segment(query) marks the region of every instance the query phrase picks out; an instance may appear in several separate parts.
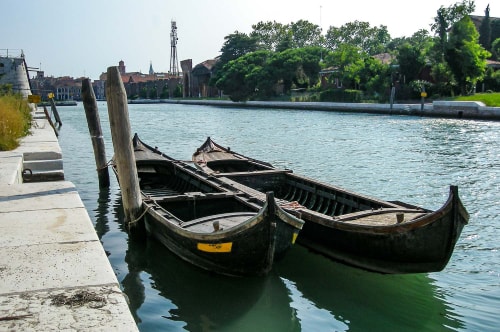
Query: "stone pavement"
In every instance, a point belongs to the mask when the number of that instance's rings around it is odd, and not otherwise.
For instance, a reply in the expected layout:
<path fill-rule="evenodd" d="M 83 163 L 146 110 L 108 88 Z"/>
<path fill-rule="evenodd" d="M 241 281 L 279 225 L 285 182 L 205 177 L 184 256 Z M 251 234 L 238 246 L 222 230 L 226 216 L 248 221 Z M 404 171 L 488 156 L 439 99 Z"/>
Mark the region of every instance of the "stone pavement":
<path fill-rule="evenodd" d="M 0 154 L 0 331 L 139 331 L 128 307 L 126 295 L 121 291 L 119 283 L 96 233 L 88 214 L 74 185 L 64 179 L 62 154 L 53 129 L 45 118 L 35 117 L 36 124 L 32 130 L 33 134 L 25 138 L 18 149 Z M 43 175 L 35 177 L 23 170 L 27 168 L 32 168 L 32 172 Z M 44 178 L 61 180 L 41 182 Z"/>

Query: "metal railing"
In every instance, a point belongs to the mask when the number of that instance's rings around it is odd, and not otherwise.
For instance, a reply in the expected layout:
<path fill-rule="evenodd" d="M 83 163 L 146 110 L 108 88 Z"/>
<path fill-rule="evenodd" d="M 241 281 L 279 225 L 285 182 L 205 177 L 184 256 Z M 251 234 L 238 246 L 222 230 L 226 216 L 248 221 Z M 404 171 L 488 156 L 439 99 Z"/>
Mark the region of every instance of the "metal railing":
<path fill-rule="evenodd" d="M 18 57 L 24 58 L 24 53 L 22 49 L 0 49 L 0 57 L 5 57 L 10 58 L 8 57 L 16 58 L 20 58 Z"/>

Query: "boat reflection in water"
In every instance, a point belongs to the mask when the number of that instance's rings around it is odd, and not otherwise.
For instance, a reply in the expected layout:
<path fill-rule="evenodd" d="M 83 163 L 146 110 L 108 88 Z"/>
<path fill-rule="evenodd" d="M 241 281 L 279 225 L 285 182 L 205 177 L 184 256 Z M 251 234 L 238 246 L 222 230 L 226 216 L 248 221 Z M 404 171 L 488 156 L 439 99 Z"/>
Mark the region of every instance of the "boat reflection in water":
<path fill-rule="evenodd" d="M 140 330 L 147 331 L 159 330 L 180 331 L 321 331 L 325 330 L 342 331 L 386 331 L 395 330 L 416 331 L 457 330 L 463 328 L 462 318 L 450 308 L 443 294 L 447 292 L 435 286 L 431 277 L 427 274 L 409 275 L 387 275 L 369 272 L 340 264 L 300 246 L 294 246 L 285 258 L 276 264 L 270 274 L 264 277 L 248 277 L 238 278 L 222 276 L 202 270 L 180 259 L 155 240 L 136 240 L 127 236 L 123 222 L 123 210 L 119 194 L 109 214 L 109 220 L 116 220 L 119 224 L 108 223 L 106 215 L 99 214 L 99 228 L 108 229 L 118 227 L 123 238 L 112 240 L 106 238 L 107 242 L 127 242 L 125 257 L 120 257 L 124 248 L 122 244 L 111 250 L 110 260 L 118 267 L 120 259 L 126 261 L 126 266 L 118 268 L 118 277 L 129 300 L 129 305 Z M 99 211 L 107 211 L 108 196 L 104 195 L 99 206 Z"/>
<path fill-rule="evenodd" d="M 297 246 L 291 251 L 288 258 L 276 265 L 276 269 L 288 289 L 290 300 L 290 307 L 294 308 L 296 318 L 301 321 L 302 330 L 372 331 L 441 331 L 446 329 L 457 330 L 463 327 L 461 317 L 457 316 L 442 298 L 440 289 L 433 284 L 433 280 L 427 274 L 399 275 L 387 275 L 364 271 L 333 262 L 321 255 L 310 252 L 303 247 Z"/>
<path fill-rule="evenodd" d="M 403 326 L 406 331 L 430 331 L 441 330 L 445 327 L 456 329 L 463 328 L 461 321 L 440 298 L 440 290 L 432 284 L 432 280 L 427 275 L 383 275 L 352 268 L 333 262 L 302 247 L 294 247 L 287 257 L 276 265 L 270 275 L 263 277 L 230 278 L 201 270 L 181 260 L 155 241 L 138 242 L 129 238 L 129 245 L 125 259 L 129 271 L 121 283 L 130 300 L 130 307 L 141 330 L 164 329 L 198 331 L 252 331 L 257 330 L 280 331 L 319 331 L 323 330 L 346 331 L 381 331 L 400 330 Z"/>
<path fill-rule="evenodd" d="M 130 306 L 141 330 L 146 329 L 165 328 L 165 322 L 141 317 L 141 306 L 147 306 L 147 316 L 156 315 L 172 321 L 166 325 L 182 327 L 189 331 L 206 331 L 217 330 L 244 314 L 256 304 L 266 287 L 267 277 L 251 277 L 237 278 L 224 276 L 201 270 L 177 257 L 156 241 L 149 240 L 144 243 L 129 239 L 129 245 L 125 259 L 128 265 L 129 272 L 122 281 L 124 289 L 130 300 Z M 150 286 L 171 303 L 167 305 L 154 307 L 149 304 L 145 304 L 145 288 Z"/>

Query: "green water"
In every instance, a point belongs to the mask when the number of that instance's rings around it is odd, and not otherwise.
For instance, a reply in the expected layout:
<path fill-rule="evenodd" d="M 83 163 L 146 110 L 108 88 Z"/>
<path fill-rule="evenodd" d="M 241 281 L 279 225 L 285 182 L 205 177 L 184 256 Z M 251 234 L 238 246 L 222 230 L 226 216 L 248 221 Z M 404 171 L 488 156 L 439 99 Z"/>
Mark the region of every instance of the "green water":
<path fill-rule="evenodd" d="M 433 209 L 439 208 L 447 198 L 449 184 L 458 184 L 461 197 L 471 216 L 469 224 L 464 229 L 448 266 L 442 272 L 416 275 L 382 275 L 344 266 L 297 246 L 264 278 L 228 278 L 208 273 L 185 263 L 153 240 L 138 242 L 128 238 L 124 230 L 119 188 L 114 177 L 110 190 L 99 191 L 93 153 L 82 105 L 59 108 L 62 123 L 59 140 L 63 151 L 66 179 L 75 183 L 86 206 L 118 279 L 130 300 L 130 308 L 141 331 L 462 331 L 498 331 L 500 326 L 500 257 L 498 239 L 500 235 L 500 123 L 496 122 L 290 110 L 240 109 L 178 105 L 128 105 L 132 129 L 146 142 L 177 159 L 187 160 L 208 135 L 234 150 L 314 178 L 365 194 L 389 200 L 399 200 Z M 113 153 L 106 104 L 98 103 L 109 160 Z"/>

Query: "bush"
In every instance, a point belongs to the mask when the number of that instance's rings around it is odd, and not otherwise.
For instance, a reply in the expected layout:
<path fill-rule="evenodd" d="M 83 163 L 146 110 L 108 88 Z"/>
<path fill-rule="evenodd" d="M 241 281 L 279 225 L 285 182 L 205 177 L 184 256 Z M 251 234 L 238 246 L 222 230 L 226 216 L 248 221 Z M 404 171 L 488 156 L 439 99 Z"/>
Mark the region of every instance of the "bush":
<path fill-rule="evenodd" d="M 0 97 L 0 151 L 5 151 L 17 148 L 19 144 L 18 140 L 28 134 L 31 126 L 31 112 L 26 100 L 23 100 L 22 96 L 18 95 L 5 95 Z"/>
<path fill-rule="evenodd" d="M 358 90 L 331 89 L 327 90 L 321 92 L 319 98 L 321 102 L 340 102 L 353 103 L 357 103 L 361 102 L 362 98 L 362 91 Z"/>

